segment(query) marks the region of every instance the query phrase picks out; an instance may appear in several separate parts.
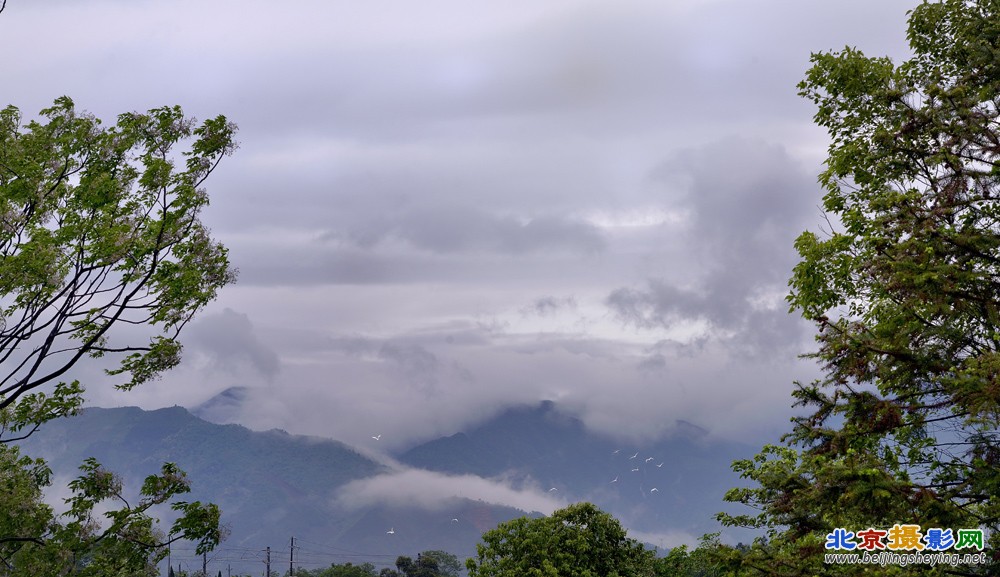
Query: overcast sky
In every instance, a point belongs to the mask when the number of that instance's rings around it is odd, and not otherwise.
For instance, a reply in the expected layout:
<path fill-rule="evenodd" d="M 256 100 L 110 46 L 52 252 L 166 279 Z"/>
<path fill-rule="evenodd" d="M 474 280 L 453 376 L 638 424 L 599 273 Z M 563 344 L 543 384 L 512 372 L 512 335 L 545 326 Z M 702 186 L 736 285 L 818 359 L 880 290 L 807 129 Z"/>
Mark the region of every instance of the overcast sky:
<path fill-rule="evenodd" d="M 207 182 L 212 204 L 203 219 L 228 247 L 240 276 L 185 334 L 185 365 L 159 381 L 127 394 L 115 392 L 83 366 L 92 399 L 98 405 L 194 406 L 232 385 L 251 387 L 250 401 L 233 418 L 246 426 L 333 437 L 365 447 L 401 447 L 454 431 L 509 404 L 554 399 L 594 428 L 633 438 L 665 434 L 681 418 L 728 438 L 768 443 L 787 429 L 792 381 L 813 379 L 816 369 L 796 356 L 812 347 L 811 328 L 789 315 L 783 301 L 798 233 L 822 225 L 816 179 L 828 141 L 812 123 L 812 106 L 795 94 L 812 52 L 856 45 L 868 54 L 905 57 L 905 13 L 915 1 L 825 0 L 406 1 L 256 0 L 9 0 L 0 20 L 2 100 L 32 115 L 62 94 L 109 123 L 121 112 L 178 104 L 198 119 L 224 114 L 239 125 L 240 148 Z"/>

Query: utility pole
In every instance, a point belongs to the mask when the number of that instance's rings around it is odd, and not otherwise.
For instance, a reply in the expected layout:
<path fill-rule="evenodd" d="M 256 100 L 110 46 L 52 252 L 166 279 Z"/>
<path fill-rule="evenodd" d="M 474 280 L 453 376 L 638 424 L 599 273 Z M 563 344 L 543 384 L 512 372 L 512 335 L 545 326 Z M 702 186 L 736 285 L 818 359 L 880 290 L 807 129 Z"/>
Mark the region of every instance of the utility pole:
<path fill-rule="evenodd" d="M 266 559 L 265 563 L 266 567 L 266 577 L 271 577 L 270 562 L 270 548 L 269 545 L 266 549 Z"/>
<path fill-rule="evenodd" d="M 292 535 L 291 539 L 289 561 L 289 576 L 294 577 L 294 570 L 293 559 L 294 557 L 295 539 Z"/>

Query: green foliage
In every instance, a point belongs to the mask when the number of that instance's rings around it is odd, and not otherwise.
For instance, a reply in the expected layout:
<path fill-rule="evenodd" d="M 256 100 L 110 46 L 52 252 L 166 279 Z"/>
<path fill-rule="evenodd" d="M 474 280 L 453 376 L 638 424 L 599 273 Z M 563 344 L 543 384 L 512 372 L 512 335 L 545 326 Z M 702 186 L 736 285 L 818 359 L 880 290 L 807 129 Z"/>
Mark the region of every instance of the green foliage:
<path fill-rule="evenodd" d="M 906 523 L 927 527 L 987 529 L 994 551 L 1000 542 L 1000 261 L 1000 4 L 997 0 L 944 0 L 922 4 L 910 12 L 908 37 L 914 56 L 898 65 L 886 58 L 870 58 L 853 48 L 815 55 L 799 93 L 817 105 L 815 120 L 833 139 L 820 181 L 825 191 L 824 204 L 834 228 L 825 239 L 807 231 L 795 242 L 801 258 L 790 281 L 789 304 L 817 325 L 817 351 L 810 356 L 820 361 L 826 376 L 794 391 L 795 405 L 807 409 L 781 446 L 768 446 L 754 458 L 733 465 L 754 487 L 731 490 L 726 499 L 755 507 L 758 515 L 719 515 L 725 524 L 764 528 L 768 533 L 741 560 L 750 574 L 787 575 L 846 575 L 864 572 L 865 566 L 823 565 L 825 535 L 838 526 L 852 530 Z M 942 574 L 945 568 L 917 566 L 881 569 L 880 574 Z M 965 574 L 997 574 L 997 557 L 991 566 L 961 567 Z"/>
<path fill-rule="evenodd" d="M 421 554 L 414 560 L 406 556 L 402 556 L 398 557 L 395 564 L 401 577 L 440 577 L 438 562 L 433 556 L 426 556 Z"/>
<path fill-rule="evenodd" d="M 456 556 L 441 550 L 431 550 L 420 553 L 415 560 L 407 556 L 398 556 L 395 563 L 396 570 L 385 568 L 379 573 L 379 577 L 458 577 L 461 567 Z"/>
<path fill-rule="evenodd" d="M 97 118 L 76 111 L 72 101 L 64 96 L 42 112 L 43 120 L 22 125 L 20 111 L 11 106 L 0 111 L 0 303 L 0 359 L 4 371 L 0 394 L 0 410 L 23 404 L 29 408 L 14 409 L 21 427 L 72 412 L 78 395 L 65 394 L 62 403 L 46 402 L 34 391 L 49 384 L 64 393 L 80 386 L 58 381 L 82 356 L 118 355 L 120 364 L 108 372 L 129 377 L 118 385 L 125 390 L 147 381 L 178 363 L 180 347 L 176 337 L 193 314 L 214 298 L 218 289 L 235 279 L 224 247 L 212 240 L 198 216 L 209 200 L 201 186 L 223 157 L 234 150 L 234 126 L 221 116 L 197 126 L 176 107 L 120 115 L 116 125 L 105 129 Z M 116 342 L 115 327 L 130 324 L 158 330 L 146 342 Z M 175 150 L 180 143 L 194 139 L 188 150 Z"/>
<path fill-rule="evenodd" d="M 58 517 L 41 499 L 43 487 L 49 484 L 49 471 L 42 461 L 20 456 L 17 447 L 0 444 L 0 500 L 3 506 L 0 510 L 0 573 L 6 577 L 67 574 L 86 576 L 135 576 L 156 574 L 155 564 L 166 555 L 163 532 L 156 529 L 150 510 L 190 490 L 186 478 L 172 463 L 165 464 L 159 474 L 148 477 L 136 500 L 126 500 L 120 479 L 90 458 L 81 467 L 82 474 L 68 484 L 73 494 L 65 500 L 68 509 Z M 214 505 L 186 504 L 185 514 L 174 523 L 170 533 L 198 542 L 198 549 L 208 550 L 219 541 L 219 511 Z M 95 514 L 95 509 L 105 509 L 103 521 Z"/>
<path fill-rule="evenodd" d="M 456 556 L 443 550 L 428 550 L 419 554 L 417 558 L 433 560 L 437 567 L 437 575 L 441 577 L 459 577 L 462 568 L 461 564 Z"/>
<path fill-rule="evenodd" d="M 217 506 L 172 500 L 189 489 L 185 475 L 171 463 L 146 480 L 137 498 L 126 500 L 121 481 L 90 458 L 81 467 L 82 474 L 69 485 L 68 511 L 58 516 L 42 500 L 42 489 L 49 485 L 49 471 L 43 462 L 25 457 L 11 443 L 25 439 L 47 421 L 76 413 L 83 401 L 83 384 L 62 379 L 85 356 L 117 359 L 107 373 L 126 377 L 116 386 L 125 390 L 150 380 L 179 362 L 181 348 L 177 336 L 194 314 L 214 298 L 218 289 L 234 280 L 225 248 L 211 238 L 198 216 L 209 200 L 201 186 L 223 157 L 234 151 L 234 126 L 221 116 L 197 125 L 176 106 L 120 115 L 115 125 L 105 128 L 97 118 L 78 112 L 69 98 L 61 97 L 36 120 L 23 125 L 20 111 L 11 105 L 0 113 L 0 382 L 0 574 L 11 577 L 32 575 L 131 576 L 156 574 L 154 564 L 166 553 L 164 537 L 149 514 L 155 506 L 168 505 L 180 514 L 170 531 L 173 539 L 195 540 L 199 553 L 212 548 L 221 539 Z M 121 326 L 145 327 L 149 333 L 136 340 L 135 329 L 120 331 Z"/>
<path fill-rule="evenodd" d="M 666 556 L 655 560 L 655 577 L 723 577 L 734 574 L 729 571 L 731 563 L 727 560 L 734 552 L 739 554 L 739 550 L 743 549 L 742 545 L 733 548 L 723 545 L 718 539 L 718 534 L 711 534 L 704 537 L 700 546 L 692 550 L 683 545 L 670 550 Z"/>
<path fill-rule="evenodd" d="M 355 565 L 349 562 L 342 564 L 334 564 L 327 568 L 310 570 L 304 569 L 297 569 L 295 573 L 296 577 L 455 577 L 459 575 L 460 566 L 456 557 L 444 551 L 435 550 L 419 553 L 416 560 L 406 556 L 399 556 L 395 561 L 396 569 L 386 569 L 376 572 L 375 566 L 370 563 Z"/>
<path fill-rule="evenodd" d="M 369 563 L 364 563 L 360 565 L 355 565 L 349 562 L 344 564 L 334 564 L 327 568 L 310 570 L 304 569 L 296 569 L 295 573 L 296 577 L 377 577 L 378 575 L 373 564 Z"/>
<path fill-rule="evenodd" d="M 483 544 L 477 546 L 478 558 L 467 560 L 467 566 L 470 577 L 638 577 L 653 575 L 654 554 L 635 540 L 627 538 L 625 531 L 616 519 L 589 503 L 578 503 L 556 511 L 550 517 L 534 518 L 522 517 L 503 523 L 482 535 Z"/>

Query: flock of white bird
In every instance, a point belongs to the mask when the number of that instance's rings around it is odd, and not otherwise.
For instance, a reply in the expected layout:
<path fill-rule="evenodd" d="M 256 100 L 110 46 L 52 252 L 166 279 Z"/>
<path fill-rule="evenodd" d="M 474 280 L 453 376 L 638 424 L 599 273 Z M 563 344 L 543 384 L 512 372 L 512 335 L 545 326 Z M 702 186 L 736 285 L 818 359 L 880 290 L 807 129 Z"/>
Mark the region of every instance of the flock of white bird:
<path fill-rule="evenodd" d="M 616 475 L 608 484 L 618 483 L 620 479 L 620 475 Z M 644 463 L 648 464 L 656 459 L 652 456 L 645 458 Z M 639 451 L 628 458 L 629 461 L 639 458 Z M 391 535 L 396 534 L 393 526 L 385 533 Z M 376 441 L 380 441 L 382 434 L 370 436 Z M 641 467 L 631 468 L 631 472 L 641 472 Z M 649 493 L 659 492 L 658 487 L 654 487 L 649 490 Z M 551 487 L 547 492 L 557 492 L 559 488 Z M 664 462 L 661 462 L 654 467 L 661 468 L 664 466 Z M 617 449 L 613 451 L 612 455 L 617 455 L 621 451 Z M 452 518 L 451 522 L 459 522 L 458 518 Z"/>
<path fill-rule="evenodd" d="M 634 467 L 630 467 L 630 472 L 634 473 L 638 473 L 642 471 L 641 467 L 636 466 Z M 611 484 L 618 483 L 621 478 L 621 475 L 617 475 L 608 483 Z M 627 459 L 631 461 L 639 458 L 640 451 L 638 451 Z M 648 464 L 651 462 L 657 460 L 651 456 L 644 459 L 644 464 Z M 649 490 L 649 494 L 660 491 L 657 487 L 654 487 Z M 661 462 L 655 465 L 656 468 L 662 468 L 665 462 Z M 612 452 L 612 455 L 616 455 L 620 453 L 620 450 L 616 450 Z"/>

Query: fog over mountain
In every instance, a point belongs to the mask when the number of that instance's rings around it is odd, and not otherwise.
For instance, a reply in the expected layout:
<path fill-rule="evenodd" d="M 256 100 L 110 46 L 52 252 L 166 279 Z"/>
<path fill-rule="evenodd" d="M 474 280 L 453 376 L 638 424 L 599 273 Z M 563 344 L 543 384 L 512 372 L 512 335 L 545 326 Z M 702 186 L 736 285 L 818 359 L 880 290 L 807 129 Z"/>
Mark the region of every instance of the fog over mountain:
<path fill-rule="evenodd" d="M 183 499 L 214 502 L 221 508 L 228 537 L 209 557 L 213 568 L 221 566 L 256 574 L 270 546 L 273 560 L 287 562 L 291 536 L 299 540 L 298 567 L 324 567 L 331 563 L 362 560 L 390 567 L 398 555 L 414 555 L 423 550 L 442 549 L 464 557 L 472 554 L 481 533 L 502 521 L 540 508 L 550 512 L 558 502 L 539 492 L 518 490 L 480 477 L 472 495 L 449 490 L 448 480 L 456 477 L 425 472 L 424 488 L 435 487 L 440 496 L 436 503 L 365 497 L 363 487 L 372 487 L 377 494 L 388 480 L 408 472 L 397 464 L 376 461 L 335 440 L 296 436 L 277 430 L 256 433 L 238 425 L 216 425 L 197 418 L 179 406 L 147 412 L 132 407 L 112 409 L 86 409 L 81 415 L 49 423 L 21 445 L 29 454 L 46 457 L 53 469 L 55 481 L 47 497 L 57 511 L 64 508 L 68 481 L 76 475 L 76 467 L 91 456 L 123 479 L 126 499 L 133 499 L 146 476 L 158 472 L 162 462 L 174 462 L 186 472 L 193 491 Z M 201 555 L 194 555 L 194 544 L 181 541 L 171 547 L 171 564 L 201 565 Z M 173 517 L 173 512 L 163 508 L 155 512 L 165 531 Z M 527 509 L 514 509 L 509 502 Z"/>
<path fill-rule="evenodd" d="M 19 57 L 4 62 L 4 103 L 19 106 L 28 119 L 63 93 L 106 122 L 125 111 L 177 104 L 199 119 L 222 113 L 240 125 L 240 149 L 205 183 L 212 202 L 203 219 L 229 248 L 241 278 L 185 331 L 184 363 L 162 379 L 123 396 L 95 363 L 74 370 L 96 406 L 195 407 L 232 386 L 246 387 L 246 398 L 228 419 L 251 428 L 332 437 L 375 451 L 398 450 L 461 431 L 513 405 L 552 399 L 592 431 L 636 442 L 658 438 L 682 419 L 729 440 L 774 441 L 787 427 L 791 382 L 815 377 L 817 368 L 797 356 L 812 347 L 809 328 L 788 312 L 782 299 L 795 257 L 791 242 L 803 230 L 823 227 L 817 179 L 827 139 L 812 123 L 812 107 L 794 93 L 812 52 L 852 45 L 872 54 L 905 55 L 903 16 L 915 1 L 696 1 L 673 3 L 648 0 L 475 3 L 459 2 L 192 0 L 162 3 L 115 0 L 9 2 L 0 21 L 0 50 Z"/>
<path fill-rule="evenodd" d="M 721 529 L 712 517 L 723 508 L 721 494 L 738 482 L 728 463 L 752 454 L 754 447 L 712 440 L 704 430 L 682 422 L 673 436 L 648 443 L 623 445 L 609 436 L 587 432 L 580 420 L 560 411 L 559 405 L 550 402 L 512 408 L 466 431 L 427 442 L 391 457 L 369 454 L 335 440 L 292 435 L 280 430 L 253 432 L 241 426 L 212 424 L 179 407 L 145 411 L 137 408 L 85 409 L 81 415 L 49 423 L 22 444 L 25 451 L 49 459 L 57 480 L 47 498 L 59 510 L 67 482 L 82 461 L 92 456 L 125 481 L 126 496 L 135 494 L 144 477 L 157 471 L 163 462 L 173 462 L 186 471 L 194 489 L 186 499 L 218 503 L 230 535 L 212 555 L 212 562 L 255 571 L 267 546 L 278 559 L 293 535 L 312 556 L 299 556 L 305 567 L 359 559 L 390 566 L 396 557 L 433 549 L 446 550 L 462 558 L 474 555 L 481 533 L 515 516 L 547 514 L 570 503 L 589 500 L 619 518 L 632 536 L 662 551 L 681 544 L 694 545 L 702 534 Z M 191 545 L 180 543 L 172 549 L 173 561 L 196 561 Z M 239 391 L 232 391 L 197 409 L 200 414 L 238 396 Z M 724 532 L 728 540 L 749 540 L 751 534 Z M 172 513 L 159 511 L 166 524 Z"/>

